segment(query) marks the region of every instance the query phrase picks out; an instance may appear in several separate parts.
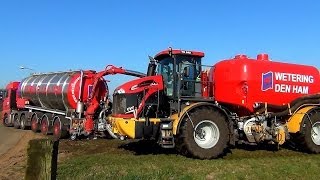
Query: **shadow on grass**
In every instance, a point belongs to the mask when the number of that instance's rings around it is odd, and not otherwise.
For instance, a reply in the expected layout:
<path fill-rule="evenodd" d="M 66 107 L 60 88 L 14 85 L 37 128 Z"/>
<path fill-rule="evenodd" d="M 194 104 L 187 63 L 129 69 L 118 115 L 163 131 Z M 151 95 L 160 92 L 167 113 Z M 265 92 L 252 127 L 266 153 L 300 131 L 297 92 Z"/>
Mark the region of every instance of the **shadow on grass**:
<path fill-rule="evenodd" d="M 240 158 L 250 158 L 250 157 L 254 158 L 263 156 L 268 157 L 272 156 L 274 157 L 285 156 L 289 155 L 294 156 L 305 154 L 293 146 L 292 144 L 286 143 L 279 148 L 277 145 L 266 144 L 254 145 L 244 145 L 244 144 L 236 146 L 236 150 L 234 153 L 233 149 L 228 149 L 225 153 L 224 157 L 228 159 Z M 118 148 L 124 150 L 129 151 L 136 155 L 157 155 L 161 154 L 176 155 L 181 154 L 174 149 L 165 149 L 160 147 L 155 141 L 147 140 L 141 140 L 139 141 L 134 141 L 119 145 Z M 192 158 L 191 156 L 186 158 Z"/>
<path fill-rule="evenodd" d="M 279 147 L 277 145 L 271 144 L 264 144 L 252 145 L 244 144 L 240 144 L 235 148 L 245 150 L 247 151 L 251 151 L 262 150 L 271 152 L 275 152 L 279 150 Z"/>
<path fill-rule="evenodd" d="M 237 145 L 236 149 L 243 149 L 241 150 L 251 151 L 262 150 L 272 152 L 276 152 L 282 149 L 290 150 L 291 151 L 302 152 L 302 149 L 295 143 L 291 141 L 288 141 L 283 144 L 284 145 L 279 146 L 274 144 L 265 144 L 251 145 L 243 144 Z"/>
<path fill-rule="evenodd" d="M 180 154 L 174 149 L 168 149 L 162 148 L 155 142 L 157 141 L 149 140 L 141 140 L 139 141 L 130 142 L 128 143 L 119 145 L 119 148 L 122 149 L 133 152 L 136 155 L 150 155 L 167 154 Z"/>

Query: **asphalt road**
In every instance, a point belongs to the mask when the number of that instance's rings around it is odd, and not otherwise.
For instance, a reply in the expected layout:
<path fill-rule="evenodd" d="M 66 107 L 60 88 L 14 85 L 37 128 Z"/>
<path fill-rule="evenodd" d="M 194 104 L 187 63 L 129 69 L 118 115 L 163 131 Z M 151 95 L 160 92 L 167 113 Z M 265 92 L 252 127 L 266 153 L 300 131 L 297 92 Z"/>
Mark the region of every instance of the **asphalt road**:
<path fill-rule="evenodd" d="M 4 127 L 1 123 L 0 126 L 0 156 L 5 153 L 10 149 L 15 146 L 26 132 L 21 130 L 19 130 L 12 128 Z"/>

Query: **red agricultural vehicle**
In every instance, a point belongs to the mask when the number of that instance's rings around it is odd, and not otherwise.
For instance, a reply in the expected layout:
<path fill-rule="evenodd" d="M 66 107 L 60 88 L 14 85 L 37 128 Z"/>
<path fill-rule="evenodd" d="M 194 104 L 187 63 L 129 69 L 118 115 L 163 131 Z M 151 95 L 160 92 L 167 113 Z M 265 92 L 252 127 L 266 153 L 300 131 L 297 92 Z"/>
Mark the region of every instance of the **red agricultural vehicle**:
<path fill-rule="evenodd" d="M 276 147 L 290 140 L 298 147 L 310 153 L 320 153 L 320 76 L 319 71 L 316 67 L 271 61 L 267 54 L 259 54 L 255 60 L 244 55 L 238 55 L 231 59 L 223 60 L 212 66 L 202 66 L 202 60 L 204 53 L 196 51 L 173 50 L 170 48 L 157 54 L 154 58 L 150 57 L 147 75 L 111 66 L 98 73 L 91 71 L 79 71 L 33 75 L 20 82 L 10 83 L 7 87 L 7 92 L 3 104 L 3 125 L 25 129 L 29 125 L 33 131 L 40 131 L 44 134 L 52 132 L 57 139 L 63 134 L 70 133 L 72 140 L 81 135 L 90 135 L 94 132 L 108 132 L 112 137 L 122 139 L 154 139 L 164 148 L 176 148 L 181 154 L 202 159 L 209 159 L 223 156 L 229 148 L 242 144 L 256 145 L 265 144 Z M 108 100 L 108 90 L 103 76 L 110 74 L 125 74 L 135 76 L 140 78 L 127 82 L 115 89 L 113 96 L 113 105 Z"/>
<path fill-rule="evenodd" d="M 164 148 L 177 148 L 181 154 L 202 159 L 209 159 L 223 156 L 229 148 L 239 144 L 247 144 L 251 145 L 266 144 L 276 147 L 291 139 L 301 148 L 312 153 L 320 153 L 320 80 L 319 71 L 316 67 L 271 61 L 267 54 L 259 54 L 255 60 L 244 55 L 238 55 L 231 59 L 221 61 L 212 66 L 203 66 L 201 61 L 204 56 L 202 52 L 194 51 L 174 50 L 170 49 L 161 52 L 150 60 L 147 76 L 127 82 L 115 89 L 113 96 L 112 114 L 108 116 L 100 116 L 108 121 L 112 137 L 123 139 L 154 139 Z"/>
<path fill-rule="evenodd" d="M 12 82 L 6 86 L 6 95 L 3 101 L 3 108 L 2 113 L 3 117 L 2 121 L 5 126 L 13 126 L 17 128 L 25 129 L 29 127 L 35 132 L 41 131 L 44 135 L 52 133 L 56 139 L 70 134 L 72 140 L 82 135 L 88 136 L 93 134 L 93 131 L 106 132 L 105 127 L 106 123 L 96 121 L 98 117 L 110 108 L 110 103 L 108 97 L 108 87 L 106 82 L 102 77 L 110 74 L 124 74 L 143 78 L 145 74 L 134 71 L 127 70 L 113 66 L 107 66 L 106 69 L 100 72 L 90 71 L 75 71 L 40 74 L 34 74 L 26 78 L 20 82 Z"/>

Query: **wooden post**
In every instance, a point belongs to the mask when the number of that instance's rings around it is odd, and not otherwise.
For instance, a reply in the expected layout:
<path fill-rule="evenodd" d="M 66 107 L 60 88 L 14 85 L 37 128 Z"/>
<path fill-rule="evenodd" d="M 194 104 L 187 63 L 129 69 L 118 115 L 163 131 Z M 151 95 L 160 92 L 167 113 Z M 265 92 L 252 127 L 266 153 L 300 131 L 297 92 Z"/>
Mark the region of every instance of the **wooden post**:
<path fill-rule="evenodd" d="M 32 140 L 29 142 L 29 146 L 27 152 L 28 157 L 27 161 L 27 165 L 25 177 L 26 180 L 54 180 L 56 179 L 57 171 L 57 163 L 58 151 L 59 141 L 53 141 L 49 139 L 35 139 L 37 140 Z"/>

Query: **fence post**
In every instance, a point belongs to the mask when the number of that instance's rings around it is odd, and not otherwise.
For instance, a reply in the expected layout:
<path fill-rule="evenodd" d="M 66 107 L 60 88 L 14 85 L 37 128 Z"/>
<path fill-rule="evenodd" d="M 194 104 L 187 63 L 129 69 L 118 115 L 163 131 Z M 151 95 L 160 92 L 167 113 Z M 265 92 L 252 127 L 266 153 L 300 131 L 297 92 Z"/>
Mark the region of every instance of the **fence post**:
<path fill-rule="evenodd" d="M 27 164 L 25 178 L 27 180 L 55 180 L 57 175 L 57 163 L 58 151 L 59 141 L 53 141 L 49 139 L 34 139 L 36 140 L 31 140 L 29 141 L 29 145 L 27 151 Z"/>

